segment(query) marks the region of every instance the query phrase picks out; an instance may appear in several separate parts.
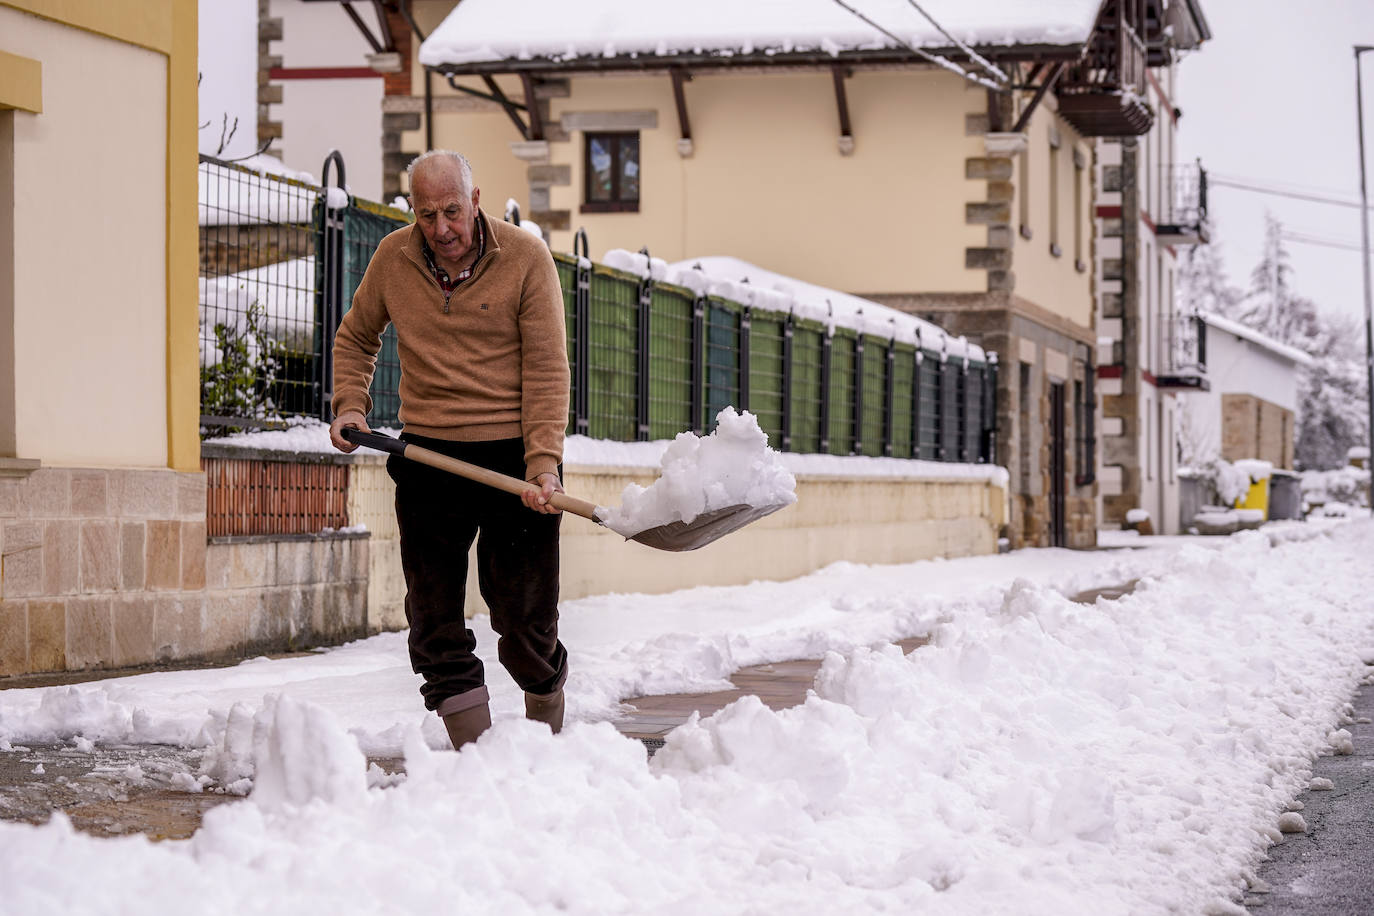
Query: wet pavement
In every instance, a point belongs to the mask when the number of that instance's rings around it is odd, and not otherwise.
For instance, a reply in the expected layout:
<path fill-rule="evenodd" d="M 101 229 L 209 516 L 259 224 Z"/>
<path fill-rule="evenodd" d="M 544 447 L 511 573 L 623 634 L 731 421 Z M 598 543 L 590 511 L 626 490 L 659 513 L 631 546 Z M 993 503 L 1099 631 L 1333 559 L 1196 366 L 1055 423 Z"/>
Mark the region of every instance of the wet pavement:
<path fill-rule="evenodd" d="M 1351 734 L 1350 753 L 1321 757 L 1314 762 L 1312 778 L 1329 780 L 1332 789 L 1304 792 L 1299 799 L 1307 832 L 1285 835 L 1284 842 L 1270 848 L 1268 861 L 1257 871 L 1260 881 L 1244 901 L 1247 907 L 1268 916 L 1345 916 L 1374 913 L 1374 761 L 1374 685 L 1369 677 L 1354 698 L 1353 722 L 1342 727 Z"/>

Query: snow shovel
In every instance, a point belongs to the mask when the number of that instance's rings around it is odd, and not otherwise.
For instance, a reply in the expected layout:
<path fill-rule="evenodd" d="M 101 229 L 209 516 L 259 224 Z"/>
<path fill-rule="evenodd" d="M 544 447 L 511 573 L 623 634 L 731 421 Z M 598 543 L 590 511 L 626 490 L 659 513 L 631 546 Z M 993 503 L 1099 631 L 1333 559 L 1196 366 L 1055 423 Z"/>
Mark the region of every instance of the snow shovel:
<path fill-rule="evenodd" d="M 740 504 L 700 514 L 689 523 L 678 521 L 652 527 L 630 534 L 620 533 L 628 539 L 665 551 L 685 551 L 700 548 L 782 507 L 781 505 L 759 506 Z M 536 485 L 384 435 L 345 427 L 340 433 L 347 441 L 423 463 L 518 496 L 525 491 L 540 491 Z M 587 501 L 556 491 L 548 501 L 558 509 L 580 516 L 607 528 L 598 514 L 607 511 Z"/>

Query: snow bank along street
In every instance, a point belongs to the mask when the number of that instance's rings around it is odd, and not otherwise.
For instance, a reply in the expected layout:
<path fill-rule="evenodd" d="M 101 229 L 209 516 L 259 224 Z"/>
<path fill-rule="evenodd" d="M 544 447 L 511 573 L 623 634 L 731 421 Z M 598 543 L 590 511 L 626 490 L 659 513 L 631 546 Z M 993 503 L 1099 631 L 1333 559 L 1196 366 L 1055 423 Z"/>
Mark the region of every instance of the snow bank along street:
<path fill-rule="evenodd" d="M 1374 524 L 1362 521 L 1323 527 L 1297 524 L 1135 551 L 1040 551 L 893 567 L 834 566 L 796 582 L 588 599 L 565 605 L 563 634 L 573 656 L 568 729 L 558 737 L 518 717 L 518 689 L 500 679 L 492 686 L 496 727 L 461 755 L 444 750 L 441 723 L 416 713 L 402 634 L 389 634 L 302 659 L 251 661 L 230 669 L 152 674 L 73 687 L 0 691 L 0 751 L 28 742 L 164 742 L 204 747 L 202 773 L 186 774 L 187 788 L 250 793 L 247 802 L 215 808 L 192 840 L 157 844 L 77 835 L 61 814 L 42 827 L 0 822 L 0 910 L 7 912 L 410 912 L 438 907 L 461 912 L 766 912 L 1095 913 L 1233 913 L 1289 802 L 1308 785 L 1313 757 L 1348 745 L 1347 702 L 1374 660 L 1374 602 L 1367 585 Z M 715 688 L 737 666 L 829 653 L 806 704 L 776 714 L 751 697 L 677 730 L 652 760 L 608 723 L 621 696 Z M 1136 591 L 1118 600 L 1077 606 L 1064 595 L 1139 578 Z M 362 754 L 405 754 L 405 778 L 368 774 Z M 906 657 L 882 642 L 925 633 L 932 643 Z M 482 650 L 494 654 L 494 636 L 476 621 Z"/>

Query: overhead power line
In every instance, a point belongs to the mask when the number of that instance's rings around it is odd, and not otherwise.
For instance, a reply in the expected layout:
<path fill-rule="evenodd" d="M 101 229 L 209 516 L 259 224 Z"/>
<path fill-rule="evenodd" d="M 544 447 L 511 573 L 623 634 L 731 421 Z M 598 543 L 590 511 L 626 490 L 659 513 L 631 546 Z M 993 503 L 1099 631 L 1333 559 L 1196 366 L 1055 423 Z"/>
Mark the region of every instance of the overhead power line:
<path fill-rule="evenodd" d="M 1354 251 L 1363 251 L 1362 246 L 1353 243 L 1293 232 L 1284 231 L 1280 236 L 1285 240 L 1322 247 Z"/>
<path fill-rule="evenodd" d="M 1009 77 L 999 68 L 947 31 L 914 0 L 908 0 L 909 4 L 921 14 L 943 36 L 962 50 L 998 80 L 1005 83 Z"/>
<path fill-rule="evenodd" d="M 1207 179 L 1209 186 L 1221 186 L 1258 193 L 1284 197 L 1351 208 L 1359 209 L 1361 205 L 1355 201 L 1344 200 L 1337 198 L 1280 189 L 1242 181 L 1219 177 L 1208 172 Z"/>
<path fill-rule="evenodd" d="M 965 70 L 947 59 L 927 52 L 915 47 L 897 36 L 842 0 L 834 0 L 835 3 L 913 54 L 932 63 L 986 88 L 999 91 L 1003 88 L 992 81 Z"/>

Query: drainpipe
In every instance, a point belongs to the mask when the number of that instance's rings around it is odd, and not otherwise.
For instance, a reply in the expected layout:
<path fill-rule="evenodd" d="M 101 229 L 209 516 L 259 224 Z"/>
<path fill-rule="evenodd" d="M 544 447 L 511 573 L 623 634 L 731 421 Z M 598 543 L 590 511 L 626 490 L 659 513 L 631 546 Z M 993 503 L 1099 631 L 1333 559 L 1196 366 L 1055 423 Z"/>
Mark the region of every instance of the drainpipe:
<path fill-rule="evenodd" d="M 432 73 L 429 68 L 425 66 L 424 104 L 425 147 L 426 151 L 434 149 L 432 120 L 433 108 L 432 81 Z M 399 11 L 421 43 L 427 38 L 416 24 L 410 9 L 410 0 L 399 0 L 398 5 Z"/>

